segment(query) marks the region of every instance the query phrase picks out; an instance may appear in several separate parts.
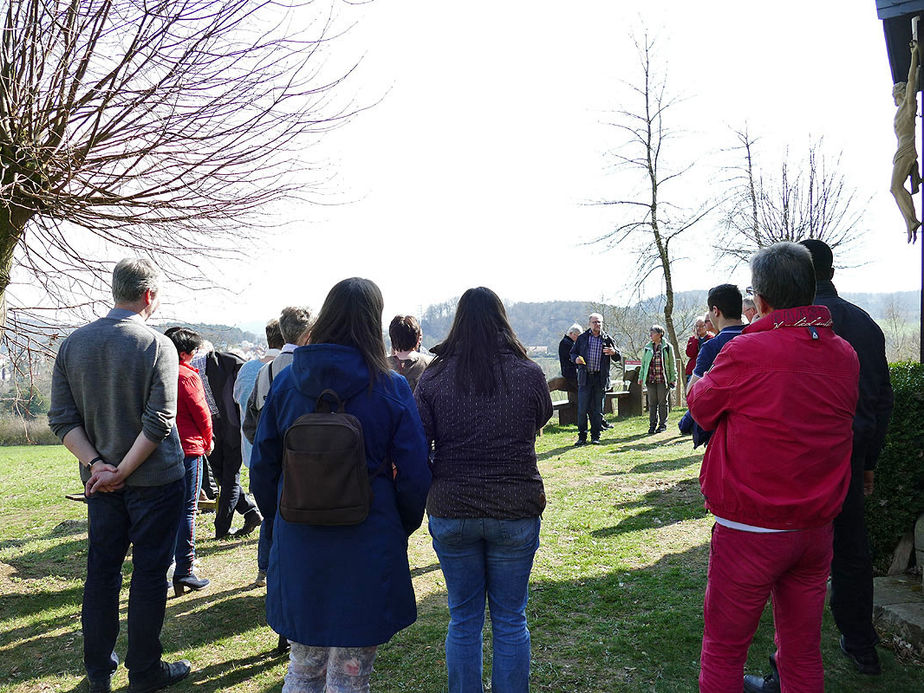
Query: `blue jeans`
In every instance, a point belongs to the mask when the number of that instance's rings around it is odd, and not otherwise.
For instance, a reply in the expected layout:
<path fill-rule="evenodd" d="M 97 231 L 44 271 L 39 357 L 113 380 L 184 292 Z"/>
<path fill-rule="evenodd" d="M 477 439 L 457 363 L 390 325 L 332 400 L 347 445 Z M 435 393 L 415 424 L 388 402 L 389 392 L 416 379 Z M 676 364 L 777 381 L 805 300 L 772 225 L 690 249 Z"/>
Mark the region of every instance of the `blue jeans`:
<path fill-rule="evenodd" d="M 490 518 L 462 519 L 429 517 L 429 528 L 447 585 L 450 621 L 445 648 L 450 693 L 482 693 L 482 639 L 487 593 L 493 633 L 492 693 L 526 693 L 529 689 L 530 657 L 530 638 L 525 612 L 528 596 L 528 584 L 534 556 L 539 544 L 540 517 L 504 521 Z"/>
<path fill-rule="evenodd" d="M 130 680 L 149 680 L 159 669 L 162 650 L 160 639 L 166 604 L 166 573 L 174 553 L 184 496 L 184 481 L 181 479 L 161 486 L 143 487 L 126 486 L 118 491 L 96 494 L 88 499 L 88 554 L 82 613 L 82 625 L 84 641 L 84 662 L 88 678 L 93 681 L 108 681 L 119 661 L 114 649 L 119 630 L 119 594 L 122 582 L 122 567 L 130 543 L 132 547 L 132 571 L 127 619 L 128 645 L 125 661 Z"/>
<path fill-rule="evenodd" d="M 202 480 L 202 456 L 186 456 L 184 460 L 185 472 L 185 493 L 183 513 L 176 537 L 175 552 L 175 577 L 185 577 L 191 575 L 193 571 L 193 561 L 195 557 L 195 523 L 199 496 Z"/>
<path fill-rule="evenodd" d="M 590 418 L 591 439 L 599 439 L 602 427 L 602 410 L 604 394 L 604 385 L 598 374 L 586 374 L 586 384 L 579 384 L 578 395 L 578 434 L 581 439 L 586 439 L 587 433 L 587 418 Z"/>

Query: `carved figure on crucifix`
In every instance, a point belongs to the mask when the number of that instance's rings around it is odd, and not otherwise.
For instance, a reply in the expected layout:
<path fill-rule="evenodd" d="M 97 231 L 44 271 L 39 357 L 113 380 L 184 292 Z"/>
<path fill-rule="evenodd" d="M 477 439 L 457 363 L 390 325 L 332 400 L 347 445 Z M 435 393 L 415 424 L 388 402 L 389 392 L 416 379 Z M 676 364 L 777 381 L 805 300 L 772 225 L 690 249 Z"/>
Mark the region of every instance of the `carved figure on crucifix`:
<path fill-rule="evenodd" d="M 910 44 L 911 62 L 907 83 L 897 82 L 893 88 L 893 96 L 897 109 L 894 120 L 894 128 L 898 143 L 898 148 L 893 159 L 893 170 L 890 189 L 903 216 L 907 227 L 907 239 L 909 243 L 916 242 L 917 230 L 921 225 L 916 216 L 912 195 L 918 192 L 921 181 L 915 142 L 917 107 L 917 92 L 918 42 L 913 40 Z M 905 187 L 904 182 L 911 176 L 911 194 Z"/>

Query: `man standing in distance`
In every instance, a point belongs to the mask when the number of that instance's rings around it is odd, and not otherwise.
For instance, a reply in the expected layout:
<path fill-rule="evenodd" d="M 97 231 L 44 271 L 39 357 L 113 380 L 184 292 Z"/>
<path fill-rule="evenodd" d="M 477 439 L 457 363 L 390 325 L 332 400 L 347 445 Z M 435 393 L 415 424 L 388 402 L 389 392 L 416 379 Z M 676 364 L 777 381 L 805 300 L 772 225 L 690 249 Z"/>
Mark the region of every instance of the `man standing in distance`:
<path fill-rule="evenodd" d="M 123 259 L 114 268 L 112 291 L 115 305 L 108 315 L 73 332 L 62 344 L 54 366 L 49 424 L 68 450 L 77 457 L 87 494 L 89 547 L 82 613 L 84 660 L 91 693 L 107 693 L 119 660 L 114 650 L 119 630 L 119 596 L 122 565 L 131 544 L 133 565 L 127 621 L 128 645 L 125 662 L 128 669 L 131 693 L 147 693 L 170 685 L 190 674 L 189 661 L 163 662 L 160 636 L 166 605 L 166 573 L 173 557 L 184 498 L 184 457 L 175 425 L 179 361 L 172 341 L 143 324 L 157 309 L 160 273 L 148 259 Z"/>
<path fill-rule="evenodd" d="M 578 438 L 574 445 L 579 446 L 587 444 L 587 418 L 590 417 L 591 440 L 592 444 L 600 444 L 600 434 L 602 427 L 602 411 L 604 394 L 610 384 L 609 370 L 611 358 L 618 361 L 620 357 L 610 336 L 603 331 L 602 314 L 594 313 L 589 316 L 589 328 L 577 338 L 570 352 L 570 358 L 577 367 L 578 393 Z"/>

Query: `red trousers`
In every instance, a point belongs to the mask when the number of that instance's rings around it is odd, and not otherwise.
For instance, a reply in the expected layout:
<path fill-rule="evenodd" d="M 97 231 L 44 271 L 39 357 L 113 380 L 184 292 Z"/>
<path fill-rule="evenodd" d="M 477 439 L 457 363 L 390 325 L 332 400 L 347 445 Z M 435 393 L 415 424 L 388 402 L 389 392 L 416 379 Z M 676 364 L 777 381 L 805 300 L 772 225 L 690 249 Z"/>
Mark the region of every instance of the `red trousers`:
<path fill-rule="evenodd" d="M 704 631 L 699 682 L 701 693 L 740 693 L 748 650 L 768 597 L 772 596 L 778 664 L 783 693 L 824 693 L 824 679 L 820 646 L 821 628 L 827 580 L 832 556 L 832 526 L 784 533 L 757 533 L 735 530 L 716 524 L 713 531 L 704 608 Z"/>

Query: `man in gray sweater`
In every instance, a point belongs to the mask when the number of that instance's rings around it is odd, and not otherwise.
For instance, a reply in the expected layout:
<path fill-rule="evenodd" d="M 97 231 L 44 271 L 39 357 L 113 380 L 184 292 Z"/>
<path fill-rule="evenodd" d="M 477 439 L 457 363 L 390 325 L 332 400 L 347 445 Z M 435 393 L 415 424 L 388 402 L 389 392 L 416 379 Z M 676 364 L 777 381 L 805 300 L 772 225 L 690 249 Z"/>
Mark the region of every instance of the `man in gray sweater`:
<path fill-rule="evenodd" d="M 119 661 L 114 649 L 119 630 L 119 597 L 122 565 L 131 543 L 133 564 L 127 621 L 128 647 L 125 659 L 132 693 L 158 690 L 183 678 L 191 672 L 188 661 L 162 662 L 160 636 L 166 605 L 166 573 L 173 557 L 184 494 L 183 454 L 175 425 L 179 360 L 172 342 L 144 324 L 158 306 L 159 270 L 147 259 L 123 259 L 114 268 L 112 289 L 115 305 L 108 315 L 73 332 L 61 345 L 54 367 L 49 425 L 67 448 L 77 457 L 87 494 L 89 547 L 82 613 L 85 664 L 90 692 L 110 692 L 110 679 Z"/>

